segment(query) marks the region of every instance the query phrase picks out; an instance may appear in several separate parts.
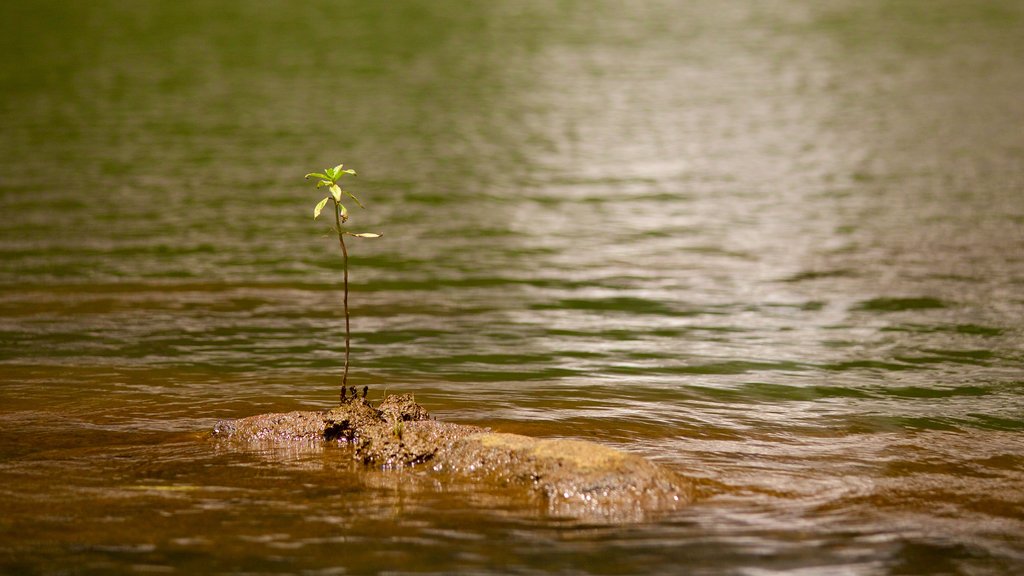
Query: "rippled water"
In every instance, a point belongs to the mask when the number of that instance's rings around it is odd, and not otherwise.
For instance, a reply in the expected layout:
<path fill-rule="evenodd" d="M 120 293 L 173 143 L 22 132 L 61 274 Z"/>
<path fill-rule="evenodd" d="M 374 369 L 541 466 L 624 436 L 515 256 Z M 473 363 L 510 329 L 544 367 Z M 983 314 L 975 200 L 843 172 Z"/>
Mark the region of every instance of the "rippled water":
<path fill-rule="evenodd" d="M 15 573 L 217 572 L 228 573 L 364 573 L 368 572 L 810 574 L 1012 574 L 1024 569 L 1024 389 L 1024 9 L 1016 1 L 644 2 L 146 2 L 14 0 L 0 6 L 0 451 L 0 571 Z M 438 417 L 534 435 L 585 438 L 639 452 L 708 484 L 711 496 L 685 511 L 632 525 L 586 525 L 532 511 L 497 491 L 421 474 L 355 471 L 337 452 L 223 451 L 198 437 L 218 419 L 331 405 L 342 359 L 338 255 L 324 228 L 309 217 L 317 196 L 301 175 L 341 160 L 361 173 L 350 185 L 368 204 L 352 222 L 386 237 L 353 245 L 354 384 L 412 393 Z"/>

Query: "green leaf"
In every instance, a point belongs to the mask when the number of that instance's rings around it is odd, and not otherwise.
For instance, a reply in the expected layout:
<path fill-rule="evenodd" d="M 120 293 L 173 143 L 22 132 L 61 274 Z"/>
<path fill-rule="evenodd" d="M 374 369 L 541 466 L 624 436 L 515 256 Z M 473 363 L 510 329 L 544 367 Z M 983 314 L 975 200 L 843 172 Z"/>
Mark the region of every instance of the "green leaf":
<path fill-rule="evenodd" d="M 343 222 L 347 221 L 348 217 L 348 211 L 346 207 L 338 201 L 338 206 L 340 211 L 340 215 L 341 219 Z"/>
<path fill-rule="evenodd" d="M 352 198 L 361 208 L 365 208 L 365 207 L 356 196 L 354 196 L 351 192 L 345 191 L 345 194 Z"/>
<path fill-rule="evenodd" d="M 343 164 L 336 165 L 333 169 L 334 174 L 339 175 L 341 174 L 343 166 Z"/>
<path fill-rule="evenodd" d="M 328 179 L 328 178 L 325 174 L 319 173 L 308 173 L 310 174 L 306 174 L 304 178 L 309 179 L 307 178 L 314 177 L 322 179 Z"/>
<path fill-rule="evenodd" d="M 332 184 L 329 189 L 335 201 L 340 203 L 342 191 L 338 185 Z"/>
<path fill-rule="evenodd" d="M 326 168 L 324 172 L 326 174 L 327 178 L 327 179 L 332 181 L 336 180 L 338 175 L 337 174 L 334 169 L 330 168 Z"/>
<path fill-rule="evenodd" d="M 314 220 L 318 218 L 324 207 L 328 201 L 330 197 L 325 197 L 315 206 L 314 211 Z"/>
<path fill-rule="evenodd" d="M 346 233 L 347 235 L 356 237 L 367 238 L 378 238 L 382 236 L 382 234 L 376 233 Z"/>
<path fill-rule="evenodd" d="M 356 175 L 356 171 L 352 169 L 345 169 L 347 170 L 343 170 L 343 172 L 354 176 Z"/>

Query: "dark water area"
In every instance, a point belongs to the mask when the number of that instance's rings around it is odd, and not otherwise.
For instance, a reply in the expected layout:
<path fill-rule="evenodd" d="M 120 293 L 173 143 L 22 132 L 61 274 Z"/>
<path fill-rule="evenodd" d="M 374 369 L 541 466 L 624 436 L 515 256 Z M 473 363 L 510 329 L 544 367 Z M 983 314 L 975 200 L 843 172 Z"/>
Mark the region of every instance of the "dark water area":
<path fill-rule="evenodd" d="M 12 574 L 206 573 L 927 574 L 1016 574 L 1024 571 L 1024 4 L 1015 1 L 641 2 L 262 2 L 9 0 L 0 5 L 0 570 Z M 224 450 L 201 437 L 219 419 L 332 405 L 343 356 L 338 248 L 311 212 L 319 196 L 301 175 L 341 161 L 360 172 L 349 186 L 368 206 L 353 210 L 353 226 L 386 236 L 352 245 L 353 385 L 411 393 L 438 418 L 539 436 L 581 438 L 642 454 L 712 487 L 707 498 L 684 510 L 629 524 L 585 523 L 526 508 L 500 491 L 426 473 L 358 470 L 336 450 Z"/>

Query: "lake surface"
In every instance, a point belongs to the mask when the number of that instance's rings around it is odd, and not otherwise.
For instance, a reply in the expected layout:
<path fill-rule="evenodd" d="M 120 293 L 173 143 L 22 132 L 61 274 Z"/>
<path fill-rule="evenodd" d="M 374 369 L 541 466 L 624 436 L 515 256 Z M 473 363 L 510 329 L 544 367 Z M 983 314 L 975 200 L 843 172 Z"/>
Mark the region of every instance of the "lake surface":
<path fill-rule="evenodd" d="M 111 1 L 7 0 L 0 13 L 0 573 L 182 573 L 949 574 L 1015 574 L 1024 571 L 1024 8 L 1020 2 L 922 0 L 554 2 Z M 302 175 L 340 162 L 360 172 L 348 185 L 368 207 L 352 209 L 352 227 L 386 234 L 383 239 L 352 242 L 353 385 L 413 394 L 438 418 L 539 436 L 589 439 L 644 455 L 712 487 L 708 497 L 684 511 L 625 525 L 549 517 L 488 488 L 438 480 L 427 473 L 359 471 L 338 451 L 224 450 L 201 437 L 218 419 L 333 405 L 343 357 L 339 255 L 325 225 L 310 218 L 318 194 Z"/>

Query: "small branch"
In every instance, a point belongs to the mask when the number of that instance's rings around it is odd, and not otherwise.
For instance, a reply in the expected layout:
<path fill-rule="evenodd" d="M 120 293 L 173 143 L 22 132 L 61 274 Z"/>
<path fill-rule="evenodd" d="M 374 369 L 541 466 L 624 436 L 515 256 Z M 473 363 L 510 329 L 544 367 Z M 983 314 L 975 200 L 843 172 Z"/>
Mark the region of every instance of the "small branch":
<path fill-rule="evenodd" d="M 345 346 L 344 369 L 340 397 L 342 403 L 344 404 L 350 360 L 350 315 L 348 303 L 349 286 L 348 263 L 348 254 L 346 245 L 344 241 L 344 233 L 341 227 L 341 208 L 339 203 L 335 201 L 336 228 L 343 257 L 343 273 L 344 291 L 343 302 L 345 321 Z"/>

